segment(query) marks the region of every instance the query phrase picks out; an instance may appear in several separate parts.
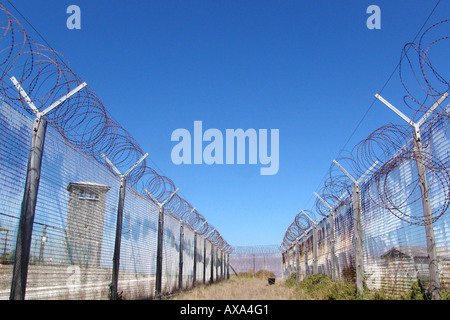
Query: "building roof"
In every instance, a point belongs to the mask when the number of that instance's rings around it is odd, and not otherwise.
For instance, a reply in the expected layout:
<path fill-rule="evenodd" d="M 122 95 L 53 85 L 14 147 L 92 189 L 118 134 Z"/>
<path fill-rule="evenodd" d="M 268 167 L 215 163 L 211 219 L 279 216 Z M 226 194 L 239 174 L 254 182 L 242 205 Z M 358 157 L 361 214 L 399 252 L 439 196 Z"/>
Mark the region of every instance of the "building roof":
<path fill-rule="evenodd" d="M 67 189 L 69 192 L 72 191 L 72 188 L 90 190 L 96 190 L 106 192 L 110 190 L 111 188 L 111 186 L 109 186 L 97 183 L 91 182 L 72 182 L 68 185 Z"/>
<path fill-rule="evenodd" d="M 399 256 L 409 258 L 414 257 L 419 258 L 427 258 L 428 254 L 427 253 L 427 248 L 424 246 L 394 246 L 381 255 L 380 257 L 385 259 L 393 257 L 397 257 Z M 436 247 L 438 258 L 448 260 L 450 260 L 450 248 L 444 247 Z"/>

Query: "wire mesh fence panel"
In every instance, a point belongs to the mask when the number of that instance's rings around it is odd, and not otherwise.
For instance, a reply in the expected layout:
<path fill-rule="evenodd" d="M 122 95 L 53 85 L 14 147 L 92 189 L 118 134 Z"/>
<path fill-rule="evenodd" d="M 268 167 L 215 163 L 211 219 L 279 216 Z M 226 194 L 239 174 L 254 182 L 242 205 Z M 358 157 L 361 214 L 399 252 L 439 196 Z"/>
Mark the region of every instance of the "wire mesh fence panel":
<path fill-rule="evenodd" d="M 147 199 L 150 191 L 153 203 L 161 203 L 167 195 L 176 192 L 175 184 L 167 177 L 159 175 L 145 160 L 147 156 L 133 137 L 118 123 L 114 121 L 98 96 L 70 67 L 67 60 L 58 52 L 33 40 L 19 21 L 0 2 L 0 14 L 2 18 L 1 85 L 0 128 L 2 132 L 0 136 L 0 298 L 7 298 L 11 288 L 11 299 L 67 298 L 82 299 L 118 298 L 115 290 L 120 289 L 122 298 L 134 298 L 151 295 L 153 288 L 155 243 L 154 239 L 155 221 L 154 206 Z M 174 241 L 178 236 L 173 234 L 176 223 L 168 216 L 164 242 L 165 267 L 164 274 L 166 292 L 175 289 L 176 268 L 179 260 L 175 253 L 179 249 Z M 205 218 L 185 200 L 178 196 L 168 204 L 177 218 L 189 218 L 185 222 L 203 235 L 211 229 Z M 231 248 L 215 229 L 213 241 L 226 251 Z M 33 117 L 34 121 L 16 110 L 26 112 Z M 122 229 L 117 230 L 116 225 L 122 223 Z M 130 186 L 123 194 L 125 184 Z"/>
<path fill-rule="evenodd" d="M 203 275 L 204 255 L 204 239 L 199 236 L 197 236 L 196 247 L 196 253 L 195 251 L 196 257 L 196 284 L 202 284 L 203 282 Z"/>
<path fill-rule="evenodd" d="M 299 280 L 302 280 L 306 278 L 308 269 L 307 266 L 307 253 L 306 244 L 303 238 L 298 241 L 297 247 L 298 246 L 297 251 L 298 249 L 298 270 Z"/>
<path fill-rule="evenodd" d="M 380 199 L 379 185 L 374 179 L 370 180 L 364 185 L 363 198 L 363 220 L 365 259 L 365 276 L 369 289 L 382 289 L 393 295 L 400 295 L 411 289 L 412 282 L 420 282 L 423 287 L 429 286 L 430 274 L 427 247 L 427 237 L 424 224 L 422 197 L 420 189 L 415 182 L 418 178 L 417 164 L 415 159 L 403 159 L 389 174 L 382 187 L 389 191 L 389 197 L 390 211 L 386 204 L 380 205 L 386 199 Z M 446 206 L 448 187 L 448 178 L 439 176 L 439 172 L 427 170 L 427 176 L 429 185 L 430 203 L 432 212 L 439 212 L 439 218 L 432 223 L 435 235 L 437 256 L 442 289 L 448 288 L 448 262 L 450 257 L 448 237 L 449 216 L 445 214 L 448 208 L 441 209 Z M 449 137 L 446 129 L 448 122 L 440 120 L 432 125 L 432 130 L 425 132 L 423 136 L 425 141 L 430 141 L 426 148 L 437 158 L 448 158 L 448 145 Z"/>
<path fill-rule="evenodd" d="M 401 296 L 409 291 L 414 283 L 418 283 L 430 293 L 432 272 L 430 258 L 432 250 L 436 251 L 436 262 L 439 290 L 449 290 L 450 262 L 450 247 L 449 234 L 450 218 L 448 214 L 450 190 L 449 159 L 450 149 L 450 133 L 448 129 L 448 117 L 439 114 L 421 130 L 421 145 L 415 140 L 406 136 L 405 142 L 392 152 L 392 156 L 388 159 L 361 184 L 361 222 L 363 241 L 363 275 L 365 287 L 370 290 L 382 290 L 391 296 Z M 333 208 L 335 232 L 334 244 L 337 261 L 336 270 L 337 280 L 356 282 L 355 240 L 353 203 L 357 202 L 352 195 L 347 193 L 347 197 L 338 201 L 337 206 Z M 318 268 L 316 272 L 330 274 L 331 266 L 330 261 L 331 245 L 329 217 L 323 217 L 317 224 Z M 298 240 L 300 253 L 299 258 L 299 265 L 304 265 L 304 271 L 300 268 L 302 274 L 311 274 L 313 248 L 312 227 Z M 292 263 L 294 246 L 285 249 L 283 257 L 283 269 L 288 277 L 294 268 Z M 295 228 L 290 227 L 285 236 L 286 244 L 292 241 Z M 427 203 L 431 209 L 429 216 L 425 216 Z M 424 173 L 419 172 L 420 165 L 425 168 Z M 431 236 L 434 240 L 430 244 Z"/>
<path fill-rule="evenodd" d="M 335 235 L 335 243 L 337 263 L 337 280 L 355 281 L 356 274 L 355 267 L 355 258 L 353 241 L 353 216 L 351 198 L 347 197 L 336 210 L 335 223 L 336 234 Z"/>
<path fill-rule="evenodd" d="M 107 299 L 109 292 L 110 272 L 115 232 L 115 226 L 118 190 L 118 180 L 105 169 L 88 157 L 74 150 L 53 131 L 49 131 L 46 138 L 41 177 L 32 238 L 32 248 L 31 257 L 39 256 L 39 264 L 48 265 L 49 270 L 41 273 L 39 265 L 28 270 L 27 299 L 35 297 L 39 299 L 53 297 L 53 287 L 69 286 L 69 298 L 90 299 Z M 40 243 L 40 253 L 33 251 L 33 243 Z M 56 298 L 61 298 L 60 293 L 56 293 Z"/>
<path fill-rule="evenodd" d="M 194 232 L 190 228 L 184 227 L 183 254 L 183 289 L 186 288 L 186 289 L 191 288 L 193 283 L 194 269 Z"/>
<path fill-rule="evenodd" d="M 362 216 L 364 236 L 364 267 L 366 282 L 369 289 L 382 289 L 391 294 L 395 294 L 409 289 L 412 279 L 416 277 L 417 271 L 411 261 L 414 257 L 410 255 L 425 237 L 425 231 L 423 227 L 412 225 L 393 216 L 388 210 L 384 210 L 373 203 L 367 203 L 365 194 L 363 191 L 363 201 L 365 209 Z"/>
<path fill-rule="evenodd" d="M 216 268 L 216 281 L 218 281 L 222 280 L 223 276 L 223 255 L 221 250 L 219 249 L 221 248 L 216 248 L 217 257 Z"/>
<path fill-rule="evenodd" d="M 318 273 L 326 274 L 327 275 L 331 275 L 331 262 L 329 242 L 330 241 L 329 236 L 329 228 L 328 219 L 322 219 L 317 225 L 317 247 L 318 253 L 317 251 L 318 262 L 317 260 L 318 266 Z"/>
<path fill-rule="evenodd" d="M 120 180 L 106 168 L 90 157 L 74 149 L 55 132 L 51 128 L 47 133 L 36 210 L 31 239 L 30 258 L 28 269 L 26 299 L 109 299 L 112 274 L 112 262 L 115 241 Z M 0 299 L 9 299 L 10 292 L 17 232 L 22 201 L 33 120 L 2 101 L 0 105 L 0 122 L 2 133 L 0 137 L 0 196 L 0 260 Z M 131 187 L 127 187 L 124 204 L 118 285 L 119 297 L 125 299 L 135 299 L 150 298 L 154 296 L 156 266 L 158 206 Z M 180 222 L 166 213 L 164 227 L 163 256 L 163 292 L 170 293 L 178 287 L 179 258 L 179 236 Z M 194 232 L 187 226 L 184 233 L 183 264 L 183 282 L 185 287 L 191 287 L 193 282 Z M 197 280 L 203 281 L 204 245 L 203 237 L 197 240 Z M 214 265 L 216 277 L 224 272 L 223 259 Z M 207 239 L 207 266 L 211 267 L 210 254 L 211 244 Z M 211 268 L 206 268 L 206 280 L 210 280 Z"/>
<path fill-rule="evenodd" d="M 165 294 L 172 292 L 178 288 L 179 264 L 179 229 L 180 225 L 179 221 L 169 215 L 166 214 L 164 224 L 163 256 L 163 263 L 162 286 L 162 293 Z"/>
<path fill-rule="evenodd" d="M 428 177 L 431 185 L 430 194 L 430 200 L 432 211 L 439 213 L 443 211 L 442 215 L 438 220 L 433 223 L 435 239 L 437 251 L 438 267 L 442 288 L 450 291 L 450 220 L 448 204 L 448 198 L 450 178 L 441 175 L 436 172 L 427 172 Z M 445 118 L 441 117 L 433 121 L 429 129 L 424 132 L 425 139 L 430 141 L 428 146 L 429 153 L 433 155 L 436 161 L 438 161 L 447 168 L 450 168 L 450 133 L 449 122 Z M 430 134 L 430 139 L 427 139 L 427 134 Z M 450 111 L 450 107 L 447 107 L 447 111 Z"/>
<path fill-rule="evenodd" d="M 221 263 L 222 259 L 220 249 L 216 247 L 215 249 L 214 270 L 214 281 L 219 281 L 221 278 Z"/>
<path fill-rule="evenodd" d="M 107 269 L 109 265 L 107 248 L 110 243 L 108 216 L 114 217 L 116 196 L 107 194 L 118 181 L 95 162 L 71 148 L 55 132 L 48 130 L 42 164 L 42 171 L 30 249 L 30 263 L 28 271 L 27 299 L 49 299 L 57 297 L 89 297 L 85 285 L 90 287 L 97 286 L 103 293 L 95 296 L 107 297 L 110 273 Z M 17 201 L 15 216 L 19 215 L 18 205 L 21 201 L 20 197 Z M 16 234 L 9 234 L 15 242 Z M 23 195 L 23 190 L 15 196 Z"/>
<path fill-rule="evenodd" d="M 0 104 L 0 213 L 0 266 L 1 270 L 0 275 L 0 299 L 4 299 L 8 298 L 11 284 L 12 272 L 12 264 L 14 260 L 15 245 L 17 234 L 17 230 L 23 193 L 23 189 L 25 184 L 27 162 L 31 137 L 32 122 L 29 118 L 8 105 L 8 104 L 1 99 Z"/>
<path fill-rule="evenodd" d="M 36 206 L 36 212 L 31 242 L 30 263 L 28 275 L 27 294 L 28 299 L 40 298 L 69 297 L 81 294 L 84 279 L 89 279 L 87 283 L 92 284 L 92 278 L 99 279 L 98 283 L 103 283 L 108 280 L 109 272 L 100 269 L 103 246 L 107 246 L 107 237 L 103 240 L 103 218 L 108 210 L 114 210 L 114 201 L 108 200 L 106 194 L 116 181 L 103 168 L 103 175 L 98 172 L 102 170 L 98 165 L 69 147 L 56 133 L 49 131 L 47 135 L 46 150 L 42 164 L 41 185 L 39 196 Z M 16 208 L 13 216 L 19 217 L 22 191 L 16 193 Z M 15 241 L 16 236 L 15 232 L 11 232 L 8 236 Z M 10 110 L 10 114 L 20 117 L 17 111 Z M 98 272 L 100 277 L 89 276 Z M 1 172 L 12 172 L 7 169 Z M 108 283 L 104 287 L 108 291 Z M 21 169 L 26 172 L 23 167 L 16 167 Z M 79 266 L 70 268 L 71 265 Z M 11 247 L 12 253 L 15 248 Z"/>
<path fill-rule="evenodd" d="M 154 203 L 133 190 L 132 188 L 127 188 L 125 200 L 122 233 L 119 279 L 118 284 L 118 290 L 122 295 L 122 299 L 140 299 L 152 297 L 154 293 L 155 285 L 157 241 L 158 208 Z"/>
<path fill-rule="evenodd" d="M 287 277 L 291 276 L 290 275 L 294 270 L 294 252 L 291 247 L 285 253 L 285 272 Z"/>
<path fill-rule="evenodd" d="M 205 256 L 204 271 L 203 269 L 204 275 L 204 283 L 206 283 L 206 284 L 211 282 L 211 266 L 212 262 L 211 251 L 212 244 L 209 241 L 205 240 L 204 249 L 205 247 Z"/>

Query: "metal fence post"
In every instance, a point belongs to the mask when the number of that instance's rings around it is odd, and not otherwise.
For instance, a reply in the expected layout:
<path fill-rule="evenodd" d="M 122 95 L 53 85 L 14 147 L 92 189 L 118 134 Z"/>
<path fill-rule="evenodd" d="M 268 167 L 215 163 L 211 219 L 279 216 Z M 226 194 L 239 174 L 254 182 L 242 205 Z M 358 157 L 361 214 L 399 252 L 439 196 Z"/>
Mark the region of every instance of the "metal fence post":
<path fill-rule="evenodd" d="M 173 192 L 161 203 L 153 197 L 149 191 L 145 188 L 145 192 L 149 195 L 153 202 L 157 204 L 159 208 L 158 226 L 157 249 L 156 269 L 155 290 L 155 295 L 158 299 L 160 297 L 162 290 L 162 278 L 163 264 L 162 266 L 163 258 L 163 248 L 164 226 L 164 217 L 165 213 L 164 211 L 164 207 L 172 198 L 178 191 L 178 188 Z"/>
<path fill-rule="evenodd" d="M 331 210 L 330 211 L 329 219 L 330 227 L 330 246 L 331 266 L 331 274 L 332 280 L 336 280 L 336 265 L 337 261 L 335 251 L 335 209 Z"/>
<path fill-rule="evenodd" d="M 178 289 L 181 290 L 182 290 L 183 277 L 183 258 L 184 236 L 184 229 L 183 222 L 180 222 L 180 234 L 179 253 L 179 274 Z"/>
<path fill-rule="evenodd" d="M 287 273 L 287 278 L 290 278 L 291 269 L 290 262 L 290 249 L 289 247 L 286 251 L 286 261 L 287 269 L 286 267 Z"/>
<path fill-rule="evenodd" d="M 428 262 L 429 266 L 430 282 L 430 289 L 433 300 L 440 300 L 440 292 L 441 286 L 438 268 L 438 262 L 432 215 L 431 207 L 430 203 L 429 190 L 426 173 L 426 169 L 423 160 L 422 145 L 419 139 L 415 144 L 416 159 L 419 177 L 419 185 L 421 190 L 424 220 L 426 234 Z"/>
<path fill-rule="evenodd" d="M 229 269 L 230 265 L 229 260 L 230 262 L 229 258 L 230 260 L 230 255 L 231 254 L 227 253 L 227 260 L 226 258 L 227 264 L 226 271 L 227 275 L 227 279 L 230 279 L 230 274 Z"/>
<path fill-rule="evenodd" d="M 119 298 L 118 293 L 118 282 L 120 259 L 121 240 L 122 234 L 123 212 L 124 208 L 124 204 L 126 185 L 126 178 L 148 155 L 148 153 L 142 156 L 138 161 L 123 174 L 117 169 L 113 163 L 109 160 L 105 154 L 101 154 L 101 155 L 109 166 L 113 169 L 120 178 L 120 184 L 118 204 L 117 213 L 116 232 L 115 237 L 115 243 L 113 256 L 112 279 L 110 286 L 110 300 L 116 300 Z"/>
<path fill-rule="evenodd" d="M 355 254 L 356 276 L 356 284 L 358 293 L 363 294 L 364 292 L 363 278 L 364 274 L 364 267 L 363 244 L 363 232 L 361 222 L 361 196 L 360 183 L 367 175 L 378 163 L 377 161 L 357 180 L 349 173 L 335 160 L 332 160 L 348 178 L 353 182 L 352 189 L 352 202 L 353 222 L 354 236 Z"/>
<path fill-rule="evenodd" d="M 228 279 L 227 275 L 227 271 L 228 267 L 227 256 L 228 253 L 225 251 L 223 253 L 223 278 L 224 280 Z"/>
<path fill-rule="evenodd" d="M 216 281 L 219 281 L 220 279 L 219 267 L 220 265 L 219 247 L 216 247 L 215 251 L 216 259 L 215 265 L 216 273 Z"/>
<path fill-rule="evenodd" d="M 253 272 L 252 276 L 254 279 L 255 275 L 255 271 L 256 273 L 255 266 L 255 254 L 252 255 L 253 267 Z"/>
<path fill-rule="evenodd" d="M 318 199 L 328 207 L 330 213 L 328 217 L 329 218 L 330 230 L 330 246 L 331 274 L 332 280 L 336 280 L 336 269 L 337 261 L 335 253 L 335 218 L 337 205 L 339 204 L 342 199 L 347 193 L 348 192 L 344 192 L 339 199 L 335 202 L 333 206 L 332 206 L 325 201 L 322 197 L 315 192 L 314 193 Z"/>
<path fill-rule="evenodd" d="M 220 280 L 223 280 L 223 276 L 224 275 L 223 273 L 224 269 L 223 262 L 224 264 L 223 256 L 223 252 L 221 248 L 220 250 Z"/>
<path fill-rule="evenodd" d="M 306 278 L 309 274 L 308 257 L 308 244 L 307 237 L 306 233 L 305 233 L 302 238 L 304 252 L 305 260 L 305 276 Z"/>
<path fill-rule="evenodd" d="M 206 248 L 206 245 L 207 241 L 205 237 L 204 239 L 203 262 L 203 284 L 207 283 L 206 282 L 206 250 L 207 252 Z"/>
<path fill-rule="evenodd" d="M 32 232 L 39 184 L 43 150 L 47 123 L 45 119 L 41 118 L 34 121 L 29 157 L 25 187 L 22 204 L 16 245 L 15 258 L 13 270 L 13 276 L 11 285 L 10 300 L 23 300 L 25 296 L 28 269 Z"/>
<path fill-rule="evenodd" d="M 197 272 L 197 234 L 195 231 L 194 236 L 194 251 L 193 268 L 193 286 L 197 285 L 196 284 Z"/>
<path fill-rule="evenodd" d="M 300 248 L 299 241 L 297 238 L 296 249 L 296 279 L 297 285 L 300 281 Z"/>
<path fill-rule="evenodd" d="M 41 170 L 43 152 L 47 125 L 47 121 L 43 117 L 73 95 L 86 86 L 86 83 L 83 83 L 55 102 L 41 112 L 36 107 L 15 77 L 11 77 L 11 80 L 22 97 L 36 116 L 33 125 L 26 179 L 22 203 L 16 244 L 15 257 L 10 293 L 10 300 L 24 300 L 25 298 L 29 259 L 33 226 L 38 193 Z"/>
<path fill-rule="evenodd" d="M 357 288 L 360 293 L 364 293 L 363 284 L 364 267 L 363 246 L 362 237 L 361 214 L 361 200 L 360 187 L 357 183 L 352 186 L 352 209 L 353 213 L 354 235 L 355 254 L 356 274 L 356 282 Z"/>
<path fill-rule="evenodd" d="M 318 273 L 318 248 L 317 229 L 317 224 L 315 223 L 313 223 L 312 235 L 313 243 L 313 273 L 316 274 Z"/>
<path fill-rule="evenodd" d="M 313 253 L 313 274 L 319 273 L 318 272 L 318 260 L 317 253 L 318 255 L 317 236 L 317 225 L 316 220 L 314 220 L 303 210 L 300 211 L 311 221 L 313 227 L 312 230 L 312 235 L 313 249 L 312 247 Z"/>
<path fill-rule="evenodd" d="M 118 279 L 120 259 L 120 254 L 122 231 L 123 214 L 126 182 L 123 177 L 120 182 L 119 199 L 117 213 L 116 231 L 115 240 L 114 252 L 113 257 L 112 280 L 111 284 L 110 299 L 113 300 L 118 300 Z"/>
<path fill-rule="evenodd" d="M 159 209 L 158 227 L 157 248 L 157 258 L 155 286 L 155 293 L 157 297 L 161 295 L 162 289 L 162 272 L 163 244 L 164 222 L 164 208 L 161 206 Z"/>
<path fill-rule="evenodd" d="M 210 283 L 212 284 L 214 281 L 214 246 L 211 242 L 211 258 L 210 275 Z"/>

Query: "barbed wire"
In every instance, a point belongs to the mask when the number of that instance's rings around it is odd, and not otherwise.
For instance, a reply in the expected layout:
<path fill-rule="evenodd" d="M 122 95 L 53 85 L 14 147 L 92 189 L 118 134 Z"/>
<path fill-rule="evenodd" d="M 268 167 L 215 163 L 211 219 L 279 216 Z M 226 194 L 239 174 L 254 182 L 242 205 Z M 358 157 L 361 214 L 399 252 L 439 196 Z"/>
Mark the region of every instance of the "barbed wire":
<path fill-rule="evenodd" d="M 263 256 L 276 255 L 280 254 L 282 250 L 280 246 L 278 245 L 256 245 L 252 246 L 233 246 L 232 248 L 232 252 L 231 254 L 236 256 L 240 255 L 247 256 L 252 255 L 259 256 Z"/>
<path fill-rule="evenodd" d="M 309 228 L 313 225 L 313 221 L 317 221 L 316 216 L 314 212 L 310 210 L 301 210 L 296 216 L 294 220 L 288 228 L 284 236 L 283 240 L 281 244 L 281 248 L 285 250 L 289 247 L 302 236 L 306 234 Z"/>
<path fill-rule="evenodd" d="M 387 210 L 398 218 L 414 225 L 423 225 L 435 222 L 446 213 L 450 203 L 450 170 L 448 153 L 440 153 L 432 149 L 434 144 L 432 140 L 433 134 L 439 131 L 446 123 L 450 115 L 450 106 L 446 107 L 441 103 L 428 115 L 430 106 L 438 101 L 450 88 L 450 84 L 438 70 L 430 55 L 435 54 L 437 45 L 450 40 L 450 20 L 442 20 L 432 25 L 422 33 L 416 42 L 409 42 L 402 48 L 398 71 L 401 85 L 407 93 L 403 97 L 403 102 L 413 113 L 412 121 L 416 122 L 427 114 L 425 121 L 421 125 L 421 138 L 422 150 L 418 151 L 413 126 L 407 125 L 387 124 L 376 129 L 365 139 L 356 144 L 350 151 L 341 150 L 336 160 L 356 179 L 362 176 L 366 170 L 376 163 L 371 175 L 366 181 L 367 198 L 373 203 Z M 344 201 L 348 201 L 348 197 L 343 199 L 343 195 L 351 195 L 354 182 L 335 165 L 331 164 L 322 186 L 318 193 L 321 199 L 316 198 L 313 207 L 316 213 L 326 216 L 330 213 L 330 206 L 338 207 Z M 428 185 L 426 192 L 432 192 L 435 199 L 430 219 L 425 220 L 423 214 L 413 214 L 410 206 L 422 201 L 423 194 L 420 188 L 421 183 L 419 174 L 411 174 L 407 180 L 402 174 L 400 168 L 407 168 L 413 173 L 419 162 L 425 167 Z M 309 225 L 301 225 L 299 213 L 287 229 L 280 247 L 287 249 L 302 236 Z M 448 59 L 444 58 L 436 61 L 446 63 Z M 439 50 L 440 54 L 446 54 L 446 50 Z"/>
<path fill-rule="evenodd" d="M 50 105 L 84 82 L 70 67 L 70 64 L 62 54 L 45 45 L 35 42 L 18 20 L 0 2 L 0 94 L 8 103 L 34 116 L 33 111 L 11 81 L 11 77 L 15 77 L 39 111 Z M 101 99 L 90 86 L 86 85 L 74 95 L 66 100 L 51 112 L 45 115 L 48 124 L 73 148 L 91 157 L 114 173 L 112 169 L 101 155 L 104 154 L 120 171 L 121 167 L 124 172 L 144 156 L 144 152 L 138 143 L 125 128 L 112 119 Z M 128 184 L 146 198 L 161 202 L 176 190 L 175 185 L 172 180 L 157 173 L 144 159 L 126 178 Z M 219 232 L 211 227 L 203 216 L 179 195 L 175 195 L 167 204 L 167 212 L 185 223 L 201 235 L 208 235 L 208 240 L 230 253 L 232 248 L 222 237 Z M 146 189 L 154 199 L 148 196 Z"/>

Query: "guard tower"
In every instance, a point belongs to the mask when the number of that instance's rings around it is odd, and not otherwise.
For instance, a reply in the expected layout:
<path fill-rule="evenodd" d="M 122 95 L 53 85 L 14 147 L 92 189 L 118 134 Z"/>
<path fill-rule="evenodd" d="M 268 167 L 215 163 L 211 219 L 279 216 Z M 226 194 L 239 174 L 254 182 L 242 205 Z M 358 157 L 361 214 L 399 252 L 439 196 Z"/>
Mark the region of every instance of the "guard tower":
<path fill-rule="evenodd" d="M 106 194 L 112 187 L 91 182 L 73 182 L 68 185 L 67 190 L 69 193 L 69 198 L 66 228 L 66 244 L 68 263 L 86 267 L 98 267 L 100 264 L 100 258 L 102 242 L 106 199 Z"/>

